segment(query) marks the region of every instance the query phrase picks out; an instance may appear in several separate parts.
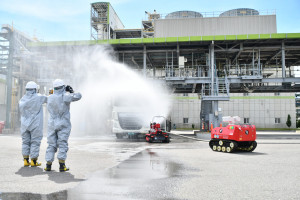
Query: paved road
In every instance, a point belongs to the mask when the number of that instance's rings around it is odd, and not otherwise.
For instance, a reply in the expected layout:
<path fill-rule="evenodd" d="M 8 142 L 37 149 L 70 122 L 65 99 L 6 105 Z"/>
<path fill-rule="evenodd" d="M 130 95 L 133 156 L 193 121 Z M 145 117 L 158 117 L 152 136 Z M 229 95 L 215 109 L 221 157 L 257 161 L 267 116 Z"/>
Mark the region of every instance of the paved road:
<path fill-rule="evenodd" d="M 116 141 L 113 137 L 87 138 L 82 139 L 72 138 L 70 142 L 71 148 L 69 154 L 68 163 L 72 170 L 67 173 L 59 173 L 57 169 L 52 172 L 45 173 L 39 168 L 27 168 L 21 167 L 22 163 L 20 152 L 20 139 L 16 136 L 0 136 L 1 155 L 0 172 L 0 199 L 87 199 L 299 199 L 300 177 L 300 140 L 274 140 L 264 139 L 258 140 L 258 148 L 252 153 L 239 152 L 230 154 L 210 151 L 207 143 L 174 136 L 170 144 L 151 144 L 140 142 Z M 41 155 L 45 149 L 45 141 L 43 141 Z"/>

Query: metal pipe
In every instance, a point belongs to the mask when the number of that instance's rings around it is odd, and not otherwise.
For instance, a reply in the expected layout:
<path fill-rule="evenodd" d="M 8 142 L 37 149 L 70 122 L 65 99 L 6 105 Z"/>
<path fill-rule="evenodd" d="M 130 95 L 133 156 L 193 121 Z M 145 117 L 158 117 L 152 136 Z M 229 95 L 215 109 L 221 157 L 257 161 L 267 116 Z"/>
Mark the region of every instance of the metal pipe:
<path fill-rule="evenodd" d="M 145 78 L 146 76 L 146 63 L 147 65 L 146 61 L 147 55 L 146 49 L 146 46 L 144 44 L 143 55 L 143 74 Z"/>
<path fill-rule="evenodd" d="M 212 44 L 210 46 L 210 64 L 211 80 L 211 93 L 213 96 L 214 92 L 214 43 L 212 40 Z"/>
<path fill-rule="evenodd" d="M 261 75 L 260 64 L 260 49 L 258 49 L 258 75 Z"/>
<path fill-rule="evenodd" d="M 171 76 L 173 76 L 174 67 L 173 62 L 173 50 L 172 52 L 172 61 L 171 70 L 172 68 L 171 72 Z"/>
<path fill-rule="evenodd" d="M 6 122 L 5 124 L 6 128 L 11 128 L 11 114 L 12 88 L 12 72 L 13 64 L 14 40 L 14 33 L 11 29 L 7 29 L 9 33 L 9 51 L 8 64 L 6 80 L 7 90 L 6 97 Z"/>
<path fill-rule="evenodd" d="M 282 54 L 282 78 L 285 78 L 286 77 L 285 66 L 285 45 L 283 40 L 282 42 L 282 52 L 281 50 Z"/>
<path fill-rule="evenodd" d="M 193 65 L 194 61 L 194 55 L 192 51 L 192 67 L 194 67 L 194 63 Z"/>
<path fill-rule="evenodd" d="M 179 44 L 177 44 L 177 62 L 179 66 L 179 57 L 180 55 Z"/>

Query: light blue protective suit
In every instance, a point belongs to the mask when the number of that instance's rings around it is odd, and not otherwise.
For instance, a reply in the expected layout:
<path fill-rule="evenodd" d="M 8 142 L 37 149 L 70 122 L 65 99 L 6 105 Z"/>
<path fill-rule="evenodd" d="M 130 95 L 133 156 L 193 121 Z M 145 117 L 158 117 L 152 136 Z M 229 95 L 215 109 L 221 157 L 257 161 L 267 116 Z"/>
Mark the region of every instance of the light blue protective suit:
<path fill-rule="evenodd" d="M 74 93 L 70 94 L 65 92 L 65 87 L 62 88 L 58 90 L 54 90 L 54 94 L 50 95 L 48 98 L 47 108 L 50 115 L 48 122 L 48 134 L 47 138 L 48 146 L 46 151 L 46 155 L 45 157 L 47 162 L 53 162 L 55 153 L 57 152 L 57 148 L 59 148 L 57 158 L 60 160 L 66 160 L 67 156 L 68 146 L 68 140 L 70 133 L 71 129 L 70 114 L 70 102 L 77 101 L 81 99 L 81 93 Z"/>
<path fill-rule="evenodd" d="M 40 146 L 43 135 L 43 108 L 42 104 L 47 102 L 47 97 L 36 93 L 35 89 L 27 91 L 26 90 L 26 94 L 20 99 L 19 104 L 19 108 L 21 115 L 21 124 L 22 146 L 22 152 L 23 156 L 29 156 L 32 158 L 37 158 L 39 155 Z"/>

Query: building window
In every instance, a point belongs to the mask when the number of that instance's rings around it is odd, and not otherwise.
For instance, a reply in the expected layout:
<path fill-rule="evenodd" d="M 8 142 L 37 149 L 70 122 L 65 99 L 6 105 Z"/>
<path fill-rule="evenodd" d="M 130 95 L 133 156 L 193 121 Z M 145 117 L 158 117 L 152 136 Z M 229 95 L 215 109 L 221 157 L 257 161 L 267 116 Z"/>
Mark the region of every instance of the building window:
<path fill-rule="evenodd" d="M 245 124 L 249 124 L 249 118 L 244 118 L 244 122 Z"/>
<path fill-rule="evenodd" d="M 183 118 L 183 122 L 184 124 L 188 124 L 188 118 Z"/>
<path fill-rule="evenodd" d="M 300 116 L 300 109 L 296 109 L 296 117 L 299 118 Z"/>
<path fill-rule="evenodd" d="M 249 96 L 249 93 L 243 93 L 243 96 Z"/>
<path fill-rule="evenodd" d="M 274 96 L 280 96 L 280 94 L 281 93 L 278 92 L 274 93 Z"/>
<path fill-rule="evenodd" d="M 300 100 L 296 100 L 296 107 L 300 107 Z"/>
<path fill-rule="evenodd" d="M 280 124 L 280 118 L 275 118 L 275 124 Z"/>
<path fill-rule="evenodd" d="M 183 96 L 188 96 L 188 93 L 183 93 Z"/>

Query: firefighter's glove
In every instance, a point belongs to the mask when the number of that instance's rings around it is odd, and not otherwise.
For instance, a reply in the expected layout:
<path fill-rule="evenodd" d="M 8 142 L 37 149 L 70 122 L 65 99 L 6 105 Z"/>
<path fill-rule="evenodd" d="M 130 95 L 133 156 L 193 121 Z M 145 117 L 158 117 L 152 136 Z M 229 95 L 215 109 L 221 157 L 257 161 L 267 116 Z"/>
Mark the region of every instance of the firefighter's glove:
<path fill-rule="evenodd" d="M 66 87 L 66 91 L 72 93 L 74 93 L 74 91 L 72 87 L 68 85 Z"/>

